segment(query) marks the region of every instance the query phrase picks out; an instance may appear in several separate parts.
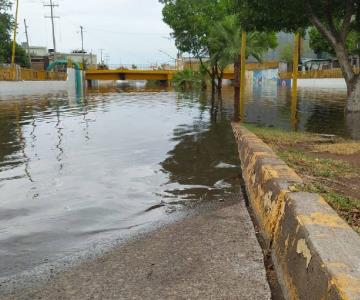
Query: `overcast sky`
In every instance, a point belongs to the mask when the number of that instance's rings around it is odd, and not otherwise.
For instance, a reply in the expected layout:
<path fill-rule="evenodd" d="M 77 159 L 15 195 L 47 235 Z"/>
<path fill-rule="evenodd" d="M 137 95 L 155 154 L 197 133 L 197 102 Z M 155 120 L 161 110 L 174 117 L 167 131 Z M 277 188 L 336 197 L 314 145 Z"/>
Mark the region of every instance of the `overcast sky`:
<path fill-rule="evenodd" d="M 177 56 L 173 40 L 169 39 L 171 29 L 163 23 L 161 13 L 162 5 L 155 0 L 53 0 L 60 6 L 55 9 L 55 15 L 60 16 L 55 22 L 55 26 L 57 46 L 57 51 L 68 52 L 72 50 L 81 48 L 80 25 L 84 27 L 85 31 L 84 38 L 86 51 L 97 53 L 100 61 L 100 49 L 104 49 L 104 53 L 109 55 L 109 64 L 142 64 L 167 62 L 172 59 L 158 50 L 164 51 L 173 57 Z M 24 26 L 24 17 L 27 21 L 30 45 L 52 47 L 51 19 L 45 19 L 45 15 L 50 15 L 50 8 L 42 6 L 50 0 L 19 0 L 20 4 L 19 11 L 19 31 L 17 40 L 19 43 L 25 41 Z"/>

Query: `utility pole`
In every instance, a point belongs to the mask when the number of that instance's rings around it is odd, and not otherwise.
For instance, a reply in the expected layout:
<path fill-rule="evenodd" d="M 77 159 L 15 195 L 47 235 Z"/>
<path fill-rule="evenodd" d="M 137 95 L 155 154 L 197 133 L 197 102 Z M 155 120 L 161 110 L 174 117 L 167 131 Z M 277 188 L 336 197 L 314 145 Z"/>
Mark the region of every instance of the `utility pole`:
<path fill-rule="evenodd" d="M 81 43 L 82 59 L 83 71 L 85 68 L 85 60 L 84 45 L 84 40 L 83 35 L 84 31 L 83 30 L 83 26 L 80 26 L 81 34 Z"/>
<path fill-rule="evenodd" d="M 54 54 L 54 58 L 55 60 L 56 52 L 56 46 L 55 29 L 54 20 L 55 18 L 59 18 L 59 16 L 54 16 L 54 7 L 58 7 L 60 5 L 52 3 L 54 2 L 52 1 L 54 0 L 50 0 L 50 2 L 49 4 L 45 4 L 44 7 L 50 7 L 51 16 L 45 16 L 45 18 L 50 18 L 52 23 L 52 32 L 53 42 Z"/>
<path fill-rule="evenodd" d="M 31 61 L 30 48 L 29 42 L 28 31 L 28 25 L 27 27 L 26 19 L 24 19 L 25 32 L 26 38 L 27 48 L 28 60 L 29 58 L 30 67 L 32 67 Z"/>
<path fill-rule="evenodd" d="M 84 44 L 83 31 L 84 33 L 83 28 L 83 26 L 80 26 L 81 34 L 81 43 L 82 59 L 82 77 L 83 87 L 85 90 L 85 57 Z"/>
<path fill-rule="evenodd" d="M 109 63 L 110 55 L 109 54 L 105 54 L 104 59 L 105 57 L 105 63 L 108 67 Z"/>
<path fill-rule="evenodd" d="M 99 49 L 101 54 L 101 59 L 100 62 L 102 66 L 103 64 L 103 53 L 104 49 Z"/>
<path fill-rule="evenodd" d="M 17 0 L 16 3 L 15 21 L 14 26 L 14 33 L 13 40 L 12 51 L 12 55 L 11 64 L 13 65 L 15 64 L 15 60 L 16 44 L 17 26 L 18 26 L 17 22 L 18 18 L 19 0 Z"/>

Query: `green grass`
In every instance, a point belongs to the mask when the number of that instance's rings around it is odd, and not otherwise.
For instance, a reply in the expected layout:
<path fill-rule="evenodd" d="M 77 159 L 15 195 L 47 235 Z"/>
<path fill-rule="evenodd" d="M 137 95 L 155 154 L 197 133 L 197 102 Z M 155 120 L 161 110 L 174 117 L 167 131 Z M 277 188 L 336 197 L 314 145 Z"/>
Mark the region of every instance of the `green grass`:
<path fill-rule="evenodd" d="M 281 150 L 276 153 L 291 166 L 295 169 L 300 173 L 304 173 L 311 176 L 331 178 L 332 177 L 346 176 L 355 172 L 355 169 L 350 166 L 347 162 L 340 160 L 329 159 L 319 158 L 312 157 L 299 150 Z"/>
<path fill-rule="evenodd" d="M 360 200 L 354 199 L 350 197 L 344 196 L 344 195 L 333 192 L 329 192 L 324 195 L 325 198 L 329 204 L 338 209 L 347 210 L 356 209 L 360 209 Z"/>
<path fill-rule="evenodd" d="M 344 152 L 343 148 L 349 148 L 345 143 L 356 143 L 353 141 L 347 141 L 338 137 L 331 143 L 327 140 L 316 134 L 293 132 L 288 132 L 280 129 L 260 127 L 249 124 L 243 125 L 272 147 L 279 157 L 283 160 L 301 176 L 304 180 L 304 184 L 293 187 L 294 191 L 303 191 L 321 194 L 324 198 L 356 231 L 360 233 L 359 219 L 360 199 L 352 198 L 354 191 L 349 195 L 346 189 L 347 178 L 355 179 L 359 177 L 359 168 L 342 159 L 322 158 L 312 151 L 316 149 L 328 152 L 337 150 L 336 145 L 341 145 L 340 156 Z"/>
<path fill-rule="evenodd" d="M 291 144 L 302 143 L 311 141 L 315 141 L 319 139 L 316 135 L 308 133 L 298 132 L 293 132 L 287 131 L 280 129 L 274 128 L 260 127 L 256 125 L 250 124 L 243 124 L 244 127 L 251 131 L 259 137 L 267 142 L 278 144 L 278 143 Z"/>

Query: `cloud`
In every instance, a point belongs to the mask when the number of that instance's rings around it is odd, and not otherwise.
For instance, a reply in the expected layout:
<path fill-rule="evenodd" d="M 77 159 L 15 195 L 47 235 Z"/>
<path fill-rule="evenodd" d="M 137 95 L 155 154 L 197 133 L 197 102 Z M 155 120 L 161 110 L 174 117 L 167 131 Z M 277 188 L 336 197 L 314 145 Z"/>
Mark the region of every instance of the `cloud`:
<path fill-rule="evenodd" d="M 100 53 L 99 49 L 104 49 L 105 53 L 109 55 L 111 64 L 130 63 L 144 64 L 157 62 L 161 63 L 171 60 L 167 55 L 163 54 L 159 50 L 169 53 L 170 56 L 175 57 L 177 52 L 173 41 L 166 38 L 170 35 L 171 29 L 162 22 L 161 5 L 157 0 L 58 0 L 59 7 L 55 7 L 55 15 L 60 16 L 55 22 L 56 37 L 58 50 L 67 52 L 81 47 L 79 29 L 80 25 L 84 26 L 85 32 L 84 37 L 85 47 L 88 52 Z M 20 0 L 18 42 L 25 41 L 23 18 L 25 18 L 29 27 L 29 36 L 31 45 L 52 47 L 51 20 L 43 18 L 50 13 L 50 9 L 42 5 L 49 0 Z"/>

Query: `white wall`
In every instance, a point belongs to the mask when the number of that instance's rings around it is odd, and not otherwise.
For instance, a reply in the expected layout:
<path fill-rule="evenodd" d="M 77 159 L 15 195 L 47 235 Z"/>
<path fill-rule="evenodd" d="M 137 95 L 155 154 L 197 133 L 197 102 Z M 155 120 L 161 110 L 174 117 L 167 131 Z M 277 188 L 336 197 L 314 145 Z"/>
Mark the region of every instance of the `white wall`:
<path fill-rule="evenodd" d="M 298 79 L 298 87 L 320 88 L 342 88 L 346 89 L 346 84 L 345 79 L 339 78 L 325 78 L 323 79 Z"/>
<path fill-rule="evenodd" d="M 76 88 L 75 79 L 75 70 L 68 68 L 68 77 L 67 81 L 0 81 L 0 97 L 7 96 L 17 96 L 24 95 L 41 94 L 45 94 L 53 92 L 68 91 L 71 95 L 75 93 L 75 86 Z"/>

